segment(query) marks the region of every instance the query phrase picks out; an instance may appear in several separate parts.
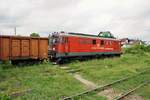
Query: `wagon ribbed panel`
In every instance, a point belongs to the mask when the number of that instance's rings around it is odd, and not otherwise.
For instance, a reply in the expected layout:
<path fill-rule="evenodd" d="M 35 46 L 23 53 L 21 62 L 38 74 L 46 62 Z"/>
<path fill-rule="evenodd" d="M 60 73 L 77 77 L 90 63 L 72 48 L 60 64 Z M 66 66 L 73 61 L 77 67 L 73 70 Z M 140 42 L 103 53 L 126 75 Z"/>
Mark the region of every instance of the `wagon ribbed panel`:
<path fill-rule="evenodd" d="M 9 42 L 9 38 L 1 38 L 1 44 L 0 42 L 1 47 L 0 45 L 1 52 L 0 50 L 1 55 L 0 56 L 1 56 L 0 59 L 3 60 L 8 60 L 9 58 L 10 52 L 9 45 L 10 47 Z"/>
<path fill-rule="evenodd" d="M 30 52 L 31 56 L 31 58 L 37 59 L 39 55 L 38 56 L 39 49 L 38 44 L 38 40 L 36 39 L 32 39 L 31 42 L 30 48 L 31 48 Z"/>
<path fill-rule="evenodd" d="M 38 59 L 42 59 L 40 60 L 47 58 L 48 58 L 48 38 L 38 38 L 40 37 L 36 38 L 30 37 L 12 36 L 0 36 L 0 60 L 21 60 Z"/>

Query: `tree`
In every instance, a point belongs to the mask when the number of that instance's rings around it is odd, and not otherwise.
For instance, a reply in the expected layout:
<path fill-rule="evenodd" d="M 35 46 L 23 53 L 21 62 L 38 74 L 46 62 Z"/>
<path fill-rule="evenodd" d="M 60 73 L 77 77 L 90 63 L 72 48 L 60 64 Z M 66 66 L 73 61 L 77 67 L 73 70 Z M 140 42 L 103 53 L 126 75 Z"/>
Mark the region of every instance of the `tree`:
<path fill-rule="evenodd" d="M 39 37 L 41 36 L 37 33 L 31 33 L 30 36 L 33 37 Z"/>

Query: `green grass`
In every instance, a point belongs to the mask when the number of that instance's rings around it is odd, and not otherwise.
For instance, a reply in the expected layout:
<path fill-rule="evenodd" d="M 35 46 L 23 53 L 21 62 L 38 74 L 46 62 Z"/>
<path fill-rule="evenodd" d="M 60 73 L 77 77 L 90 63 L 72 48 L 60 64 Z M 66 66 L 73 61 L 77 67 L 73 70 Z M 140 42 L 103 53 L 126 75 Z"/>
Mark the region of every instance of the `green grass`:
<path fill-rule="evenodd" d="M 128 75 L 132 75 L 140 71 L 145 70 L 150 68 L 150 58 L 149 60 L 150 55 L 144 56 L 140 56 L 129 54 L 125 54 L 127 55 L 123 55 L 119 58 L 109 58 L 103 59 L 93 60 L 77 63 L 72 63 L 67 66 L 69 66 L 73 68 L 80 69 L 81 69 L 81 72 L 80 72 L 83 76 L 88 78 L 96 83 L 101 84 L 101 82 L 106 81 L 104 82 L 109 82 L 123 77 Z"/>
<path fill-rule="evenodd" d="M 150 84 L 146 86 L 144 86 L 144 87 L 139 89 L 136 93 L 141 96 L 145 97 L 145 100 L 149 100 L 150 98 Z"/>
<path fill-rule="evenodd" d="M 33 100 L 57 100 L 65 96 L 68 96 L 82 92 L 86 90 L 85 86 L 74 78 L 73 79 L 73 75 L 69 74 L 65 70 L 61 69 L 56 65 L 46 64 L 42 64 L 30 66 L 14 66 L 7 64 L 1 64 L 0 67 L 0 99 L 6 99 L 10 97 L 6 96 L 14 92 L 25 91 L 23 90 L 31 89 L 32 91 L 23 95 L 16 97 L 11 98 L 12 99 L 21 100 L 23 99 L 28 100 L 26 99 Z M 64 65 L 65 66 L 69 66 L 71 70 L 72 69 L 82 69 L 79 72 L 84 78 L 90 80 L 98 85 L 102 85 L 116 80 L 125 77 L 136 74 L 137 73 L 145 70 L 149 70 L 150 68 L 150 48 L 148 45 L 147 47 L 143 46 L 134 46 L 136 47 L 126 49 L 124 50 L 124 54 L 120 57 L 109 58 L 101 59 L 96 59 L 85 61 L 79 62 L 81 61 L 75 61 L 71 63 Z M 114 87 L 116 91 L 123 92 L 129 89 L 138 85 L 142 82 L 146 80 L 150 80 L 150 76 L 149 73 L 147 73 L 140 76 L 130 80 L 122 83 L 122 85 L 117 85 L 113 86 Z M 149 100 L 150 98 L 150 85 L 148 85 L 141 88 L 135 92 L 137 94 L 143 97 L 147 100 Z M 97 93 L 91 93 L 93 94 L 86 95 L 80 98 L 76 98 L 76 100 L 107 100 L 106 97 L 102 97 L 95 94 Z"/>
<path fill-rule="evenodd" d="M 149 80 L 150 82 L 150 74 L 149 76 L 150 72 L 149 70 L 148 72 L 137 76 L 131 79 L 130 79 L 127 81 L 122 82 L 121 84 L 117 84 L 112 87 L 116 89 L 117 90 L 121 90 L 119 91 L 123 93 L 135 88 L 144 82 L 148 81 Z M 150 92 L 149 92 L 145 90 L 144 90 L 143 94 L 140 95 L 146 98 L 149 98 L 150 96 L 149 97 L 145 95 L 148 94 L 150 93 Z M 138 90 L 139 91 L 136 91 L 134 92 L 138 94 L 142 92 Z M 143 89 L 143 87 L 139 88 L 142 89 Z"/>
<path fill-rule="evenodd" d="M 95 92 L 91 93 L 87 95 L 82 96 L 74 98 L 74 100 L 107 100 L 107 98 L 105 97 L 99 96 L 95 93 L 93 93 Z"/>
<path fill-rule="evenodd" d="M 0 93 L 4 95 L 11 94 L 11 93 L 20 91 L 28 89 L 32 89 L 33 90 L 29 93 L 25 93 L 27 94 L 18 97 L 14 99 L 31 99 L 35 100 L 36 99 L 41 100 L 50 99 L 54 100 L 64 96 L 68 96 L 81 91 L 85 90 L 85 89 L 82 84 L 81 84 L 77 81 L 70 75 L 65 72 L 58 67 L 47 64 L 42 64 L 44 65 L 37 65 L 25 67 L 17 67 L 6 69 L 0 69 Z"/>
<path fill-rule="evenodd" d="M 145 50 L 145 48 L 140 46 L 135 46 L 137 47 L 130 48 L 125 50 L 125 53 L 119 58 L 114 58 L 98 59 L 81 62 L 72 62 L 72 63 L 67 65 L 74 69 L 81 69 L 81 71 L 79 73 L 85 78 L 92 81 L 97 84 L 99 85 L 103 85 L 104 84 L 109 83 L 118 79 L 120 79 L 128 76 L 133 75 L 139 72 L 146 70 L 150 70 L 150 50 L 149 52 Z M 113 88 L 115 88 L 120 91 L 127 90 L 132 87 L 134 87 L 138 85 L 143 81 L 146 80 L 150 80 L 150 75 L 148 72 L 148 74 L 138 77 L 133 80 L 128 80 L 130 81 L 125 82 L 123 86 L 120 86 L 118 85 Z M 148 89 L 144 90 L 141 90 L 145 92 L 139 93 L 141 92 L 136 92 L 136 93 L 141 95 L 142 96 L 146 99 L 150 99 L 150 92 L 147 90 L 150 90 L 149 86 Z M 134 53 L 137 52 L 138 50 L 138 53 Z M 134 51 L 134 52 L 130 52 L 133 51 Z M 142 49 L 144 48 L 144 50 Z"/>

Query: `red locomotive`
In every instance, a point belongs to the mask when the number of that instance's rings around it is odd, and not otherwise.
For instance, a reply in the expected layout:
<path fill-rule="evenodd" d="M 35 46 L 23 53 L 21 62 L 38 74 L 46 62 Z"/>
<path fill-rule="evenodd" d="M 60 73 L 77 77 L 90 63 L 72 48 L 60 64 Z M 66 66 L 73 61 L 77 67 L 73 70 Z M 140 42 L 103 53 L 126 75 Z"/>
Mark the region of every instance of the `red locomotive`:
<path fill-rule="evenodd" d="M 110 32 L 110 34 L 107 34 L 106 38 L 104 33 L 103 35 L 104 32 L 101 32 L 98 36 L 94 35 L 90 35 L 78 33 L 70 33 L 62 32 L 58 33 L 54 33 L 50 36 L 49 37 L 49 54 L 50 58 L 58 62 L 59 62 L 63 59 L 72 57 L 73 58 L 77 57 L 98 56 L 113 55 L 120 56 L 121 52 L 121 44 L 120 40 L 117 39 L 112 36 Z M 109 33 L 108 31 L 107 33 Z"/>

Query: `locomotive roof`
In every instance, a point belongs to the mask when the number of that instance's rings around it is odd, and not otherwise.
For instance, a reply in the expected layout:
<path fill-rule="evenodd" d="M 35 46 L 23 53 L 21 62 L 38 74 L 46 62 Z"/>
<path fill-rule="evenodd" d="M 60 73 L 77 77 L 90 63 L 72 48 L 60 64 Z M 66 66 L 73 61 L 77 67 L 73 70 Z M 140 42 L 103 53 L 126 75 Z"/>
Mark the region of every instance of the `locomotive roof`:
<path fill-rule="evenodd" d="M 113 40 L 117 40 L 119 39 L 113 38 L 109 38 L 101 37 L 97 35 L 86 34 L 80 33 L 73 33 L 71 32 L 67 34 L 77 36 L 89 37 L 98 38 Z"/>
<path fill-rule="evenodd" d="M 121 41 L 119 39 L 106 37 L 102 37 L 97 35 L 85 34 L 81 33 L 67 32 L 61 31 L 60 33 L 58 32 L 54 33 L 57 35 L 61 35 L 64 36 L 62 35 L 69 36 L 67 35 L 72 36 L 82 37 L 91 38 L 99 38 L 109 40 Z"/>
<path fill-rule="evenodd" d="M 67 34 L 75 35 L 86 36 L 95 37 L 102 38 L 106 38 L 117 39 L 114 37 L 103 37 L 96 35 L 87 34 L 79 33 L 71 33 L 73 32 Z"/>
<path fill-rule="evenodd" d="M 76 35 L 87 36 L 96 37 L 100 37 L 96 35 L 87 34 L 79 33 L 71 33 L 73 32 L 67 34 Z"/>

